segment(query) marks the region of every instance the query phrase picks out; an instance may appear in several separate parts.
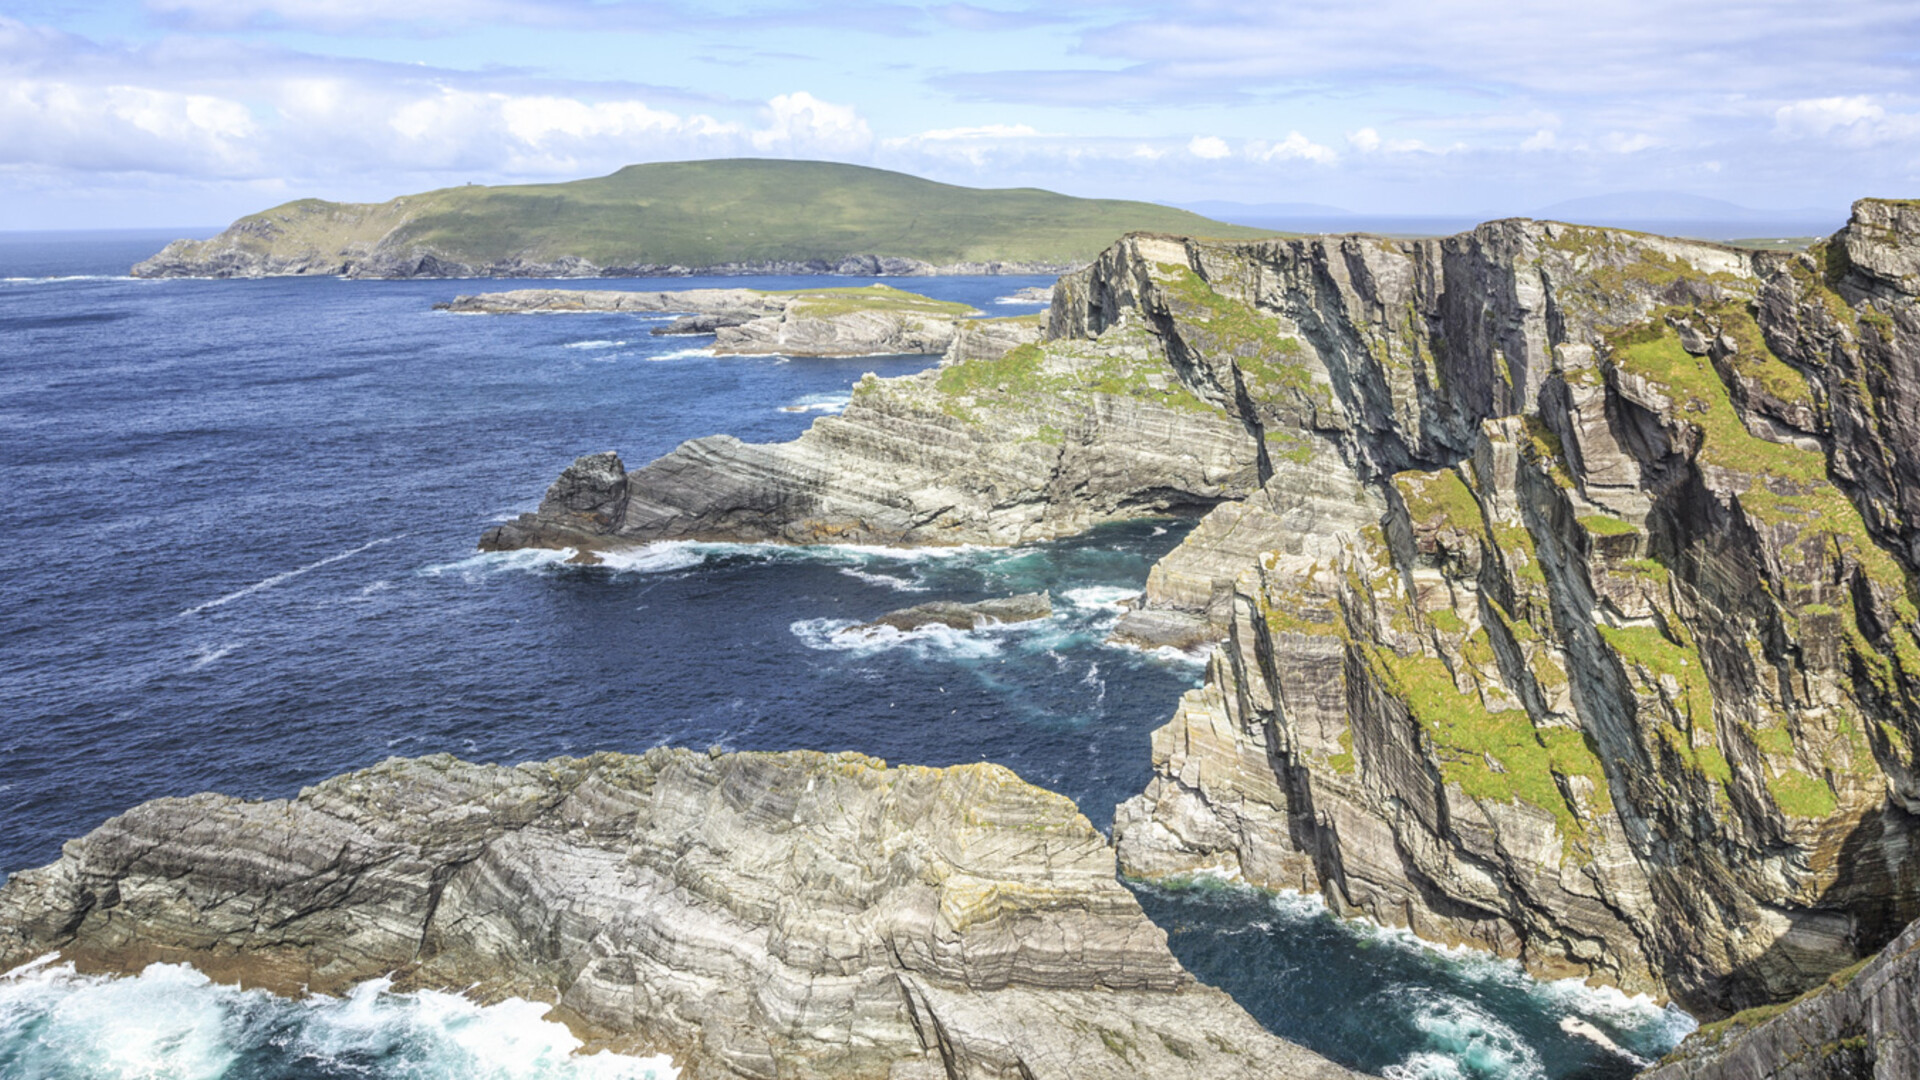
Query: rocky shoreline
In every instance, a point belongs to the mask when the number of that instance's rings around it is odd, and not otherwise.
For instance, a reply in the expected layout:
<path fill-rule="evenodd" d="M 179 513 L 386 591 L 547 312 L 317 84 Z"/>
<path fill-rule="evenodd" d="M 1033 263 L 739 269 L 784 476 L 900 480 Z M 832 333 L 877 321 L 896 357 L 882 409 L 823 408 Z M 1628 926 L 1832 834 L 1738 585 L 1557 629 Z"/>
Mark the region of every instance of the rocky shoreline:
<path fill-rule="evenodd" d="M 684 1080 L 711 1078 L 1173 1077 L 1350 1080 L 1358 1075 L 1269 1034 L 1222 992 L 1193 981 L 1114 873 L 1113 849 L 1070 802 L 991 764 L 899 769 L 857 754 L 727 754 L 658 749 L 641 756 L 606 754 L 512 767 L 473 765 L 445 756 L 391 761 L 318 784 L 293 799 L 252 802 L 209 794 L 144 803 L 67 846 L 57 863 L 13 876 L 0 890 L 0 971 L 55 951 L 84 970 L 132 974 L 154 961 L 187 962 L 220 980 L 287 993 L 336 993 L 365 979 L 392 976 L 396 987 L 462 987 L 483 1001 L 513 995 L 547 1002 L 591 1046 L 671 1055 Z"/>
<path fill-rule="evenodd" d="M 876 355 L 941 355 L 961 344 L 961 355 L 984 349 L 1004 349 L 1039 338 L 1039 321 L 1029 318 L 984 319 L 968 305 L 935 300 L 875 283 L 867 287 L 771 292 L 737 289 L 701 289 L 673 292 L 531 289 L 461 296 L 434 308 L 462 315 L 542 314 L 588 312 L 680 315 L 671 324 L 652 330 L 655 335 L 713 335 L 715 355 L 781 355 L 793 357 L 842 357 Z"/>
<path fill-rule="evenodd" d="M 145 278 L 259 278 L 279 276 L 330 276 L 365 279 L 549 278 L 553 279 L 725 277 L 758 275 L 884 277 L 1059 275 L 1077 268 L 1072 263 L 1001 261 L 997 260 L 937 264 L 896 256 L 852 255 L 836 259 L 745 261 L 699 266 L 652 264 L 600 266 L 577 256 L 542 261 L 515 257 L 476 264 L 429 249 L 359 253 L 307 251 L 289 255 L 255 247 L 244 232 L 236 237 L 225 233 L 208 241 L 177 240 L 131 269 L 131 276 Z"/>

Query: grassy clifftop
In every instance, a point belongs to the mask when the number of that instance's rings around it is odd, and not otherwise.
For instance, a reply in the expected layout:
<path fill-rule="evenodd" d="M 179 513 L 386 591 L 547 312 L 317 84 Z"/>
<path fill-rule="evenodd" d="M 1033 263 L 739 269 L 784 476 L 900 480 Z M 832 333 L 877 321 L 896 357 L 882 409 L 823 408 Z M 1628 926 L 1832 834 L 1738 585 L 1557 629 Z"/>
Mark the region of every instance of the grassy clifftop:
<path fill-rule="evenodd" d="M 556 184 L 449 188 L 368 205 L 299 200 L 242 219 L 205 247 L 210 255 L 215 244 L 273 258 L 358 257 L 425 251 L 443 259 L 478 265 L 510 260 L 546 262 L 574 256 L 602 267 L 660 265 L 695 267 L 747 262 L 834 260 L 856 255 L 889 256 L 936 264 L 988 261 L 1074 263 L 1087 261 L 1124 232 L 1146 230 L 1236 239 L 1263 233 L 1151 203 L 1076 198 L 1036 189 L 982 190 L 943 184 L 885 170 L 833 163 L 738 159 L 627 166 L 610 176 Z"/>

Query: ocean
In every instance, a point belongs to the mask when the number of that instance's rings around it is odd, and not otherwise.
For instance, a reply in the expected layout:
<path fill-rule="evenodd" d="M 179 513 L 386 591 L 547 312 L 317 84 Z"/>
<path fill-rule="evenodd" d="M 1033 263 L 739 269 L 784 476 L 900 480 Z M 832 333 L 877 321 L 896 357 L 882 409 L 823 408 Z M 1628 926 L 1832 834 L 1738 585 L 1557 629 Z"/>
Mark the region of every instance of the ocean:
<path fill-rule="evenodd" d="M 431 308 L 459 293 L 515 287 L 504 281 L 134 281 L 125 269 L 160 246 L 154 234 L 0 235 L 0 469 L 11 510 L 0 665 L 0 874 L 47 864 L 64 842 L 143 799 L 209 790 L 265 799 L 390 756 L 443 752 L 494 763 L 666 745 L 859 751 L 902 764 L 992 760 L 1075 800 L 1098 827 L 1149 778 L 1149 736 L 1202 674 L 1197 659 L 1107 646 L 1106 630 L 1189 523 L 1143 520 L 1027 548 L 940 551 L 713 544 L 659 545 L 597 567 L 566 566 L 550 553 L 476 553 L 482 529 L 530 508 L 575 455 L 615 448 L 632 468 L 690 438 L 724 432 L 749 441 L 787 440 L 843 405 L 862 372 L 902 375 L 935 363 L 917 355 L 839 360 L 711 357 L 705 339 L 649 336 L 660 320 L 618 315 L 453 316 Z M 1531 980 L 1509 961 L 1431 948 L 1402 933 L 1333 918 L 1317 900 L 1204 883 L 1135 889 L 1184 962 L 1276 1031 L 1345 1063 L 1398 1079 L 1625 1078 L 1692 1028 L 1685 1015 L 1607 990 Z M 178 967 L 110 981 L 47 965 L 0 978 L 0 1077 L 667 1077 L 667 1062 L 571 1053 L 570 1035 L 527 1002 L 487 1006 L 367 983 L 347 999 L 289 1002 L 218 986 Z M 931 598 L 969 600 L 1043 588 L 1055 596 L 1055 619 L 982 633 L 845 634 L 851 624 Z M 1039 310 L 1001 299 L 1047 279 L 954 277 L 892 283 L 1003 315 Z M 584 288 L 812 287 L 818 277 L 577 281 Z"/>

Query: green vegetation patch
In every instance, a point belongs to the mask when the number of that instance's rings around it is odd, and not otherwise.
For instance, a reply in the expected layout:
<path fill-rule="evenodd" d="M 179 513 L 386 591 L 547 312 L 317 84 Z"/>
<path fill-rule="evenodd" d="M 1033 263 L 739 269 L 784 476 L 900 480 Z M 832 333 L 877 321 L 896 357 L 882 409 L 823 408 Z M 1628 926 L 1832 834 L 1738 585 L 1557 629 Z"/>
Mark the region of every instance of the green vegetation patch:
<path fill-rule="evenodd" d="M 1597 755 L 1577 731 L 1536 728 L 1525 710 L 1489 711 L 1476 693 L 1460 691 L 1448 666 L 1440 659 L 1422 654 L 1401 656 L 1386 649 L 1368 649 L 1383 687 L 1405 704 L 1411 716 L 1427 732 L 1439 760 L 1443 781 L 1457 784 L 1473 799 L 1525 802 L 1551 812 L 1563 836 L 1570 841 L 1584 835 L 1584 827 L 1554 776 L 1591 776 L 1600 792 L 1606 792 L 1604 770 Z M 1484 628 L 1474 635 L 1491 652 Z"/>
<path fill-rule="evenodd" d="M 866 287 L 853 287 L 772 291 L 768 295 L 795 297 L 795 302 L 789 309 L 792 314 L 814 318 L 829 318 L 840 315 L 870 311 L 942 319 L 960 319 L 976 313 L 975 309 L 965 304 L 938 300 L 877 283 Z"/>
<path fill-rule="evenodd" d="M 1044 345 L 1028 342 L 997 358 L 968 360 L 941 367 L 935 383 L 937 390 L 950 398 L 999 396 L 1012 397 L 1090 393 L 1132 397 L 1168 408 L 1191 412 L 1220 414 L 1223 410 L 1191 393 L 1151 351 L 1137 358 L 1126 355 L 1124 349 L 1104 349 L 1082 343 L 1060 342 Z M 956 403 L 942 403 L 954 415 L 970 418 Z"/>
<path fill-rule="evenodd" d="M 1588 533 L 1597 536 L 1635 535 L 1639 530 L 1627 521 L 1610 515 L 1596 514 L 1580 516 L 1577 521 Z"/>
<path fill-rule="evenodd" d="M 1403 472 L 1395 475 L 1394 484 L 1407 508 L 1411 522 L 1417 527 L 1455 528 L 1478 534 L 1485 531 L 1485 520 L 1478 500 L 1455 469 L 1448 468 L 1429 473 L 1416 471 Z"/>
<path fill-rule="evenodd" d="M 1768 788 L 1781 811 L 1793 816 L 1811 819 L 1823 819 L 1831 815 L 1837 807 L 1837 798 L 1824 779 L 1793 770 L 1783 770 L 1769 777 Z"/>
<path fill-rule="evenodd" d="M 1256 399 L 1268 401 L 1297 397 L 1325 408 L 1331 405 L 1331 389 L 1316 379 L 1312 370 L 1300 360 L 1304 348 L 1298 338 L 1281 332 L 1277 322 L 1240 302 L 1221 295 L 1188 267 L 1171 264 L 1156 264 L 1156 279 L 1176 302 L 1176 314 L 1193 328 L 1204 329 L 1204 340 L 1192 342 L 1231 359 L 1240 372 L 1249 394 Z"/>

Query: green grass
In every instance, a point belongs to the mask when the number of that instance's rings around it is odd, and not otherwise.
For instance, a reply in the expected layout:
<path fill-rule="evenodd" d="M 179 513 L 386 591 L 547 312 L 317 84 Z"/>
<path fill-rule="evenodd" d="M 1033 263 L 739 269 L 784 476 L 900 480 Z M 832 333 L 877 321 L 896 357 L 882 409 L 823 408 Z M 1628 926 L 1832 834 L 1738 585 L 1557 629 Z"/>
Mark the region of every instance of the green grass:
<path fill-rule="evenodd" d="M 1639 532 L 1634 526 L 1624 520 L 1604 514 L 1582 515 L 1576 520 L 1589 533 L 1596 536 L 1632 535 Z"/>
<path fill-rule="evenodd" d="M 769 294 L 793 296 L 796 300 L 789 310 L 792 315 L 819 318 L 868 311 L 875 311 L 907 315 L 920 315 L 937 319 L 963 318 L 975 313 L 975 309 L 963 303 L 941 301 L 888 286 L 876 284 L 872 286 L 774 291 Z"/>
<path fill-rule="evenodd" d="M 937 264 L 986 260 L 1084 262 L 1129 231 L 1157 231 L 1231 239 L 1271 235 L 1266 231 L 1224 224 L 1184 211 L 1145 202 L 1081 199 L 1032 188 L 988 190 L 952 186 L 880 169 L 821 162 L 732 159 L 628 166 L 609 176 L 557 184 L 455 187 L 407 196 L 382 204 L 345 204 L 305 198 L 242 219 L 236 225 L 272 223 L 279 237 L 246 239 L 249 246 L 333 252 L 350 245 L 403 251 L 421 245 L 461 261 L 482 262 L 514 257 L 547 260 L 573 254 L 603 267 L 649 265 L 709 266 L 732 262 L 826 259 L 868 254 L 912 258 Z"/>
<path fill-rule="evenodd" d="M 1072 341 L 1047 344 L 1026 343 L 997 358 L 969 360 L 941 367 L 935 388 L 948 398 L 1025 397 L 1089 392 L 1131 397 L 1172 409 L 1201 413 L 1220 413 L 1220 408 L 1193 395 L 1151 352 L 1131 360 L 1121 348 L 1109 351 L 1080 349 Z M 949 414 L 970 421 L 974 416 L 962 403 L 942 402 Z M 1050 358 L 1048 348 L 1060 351 L 1062 355 Z M 1155 386 L 1151 378 L 1159 375 L 1161 386 Z"/>

